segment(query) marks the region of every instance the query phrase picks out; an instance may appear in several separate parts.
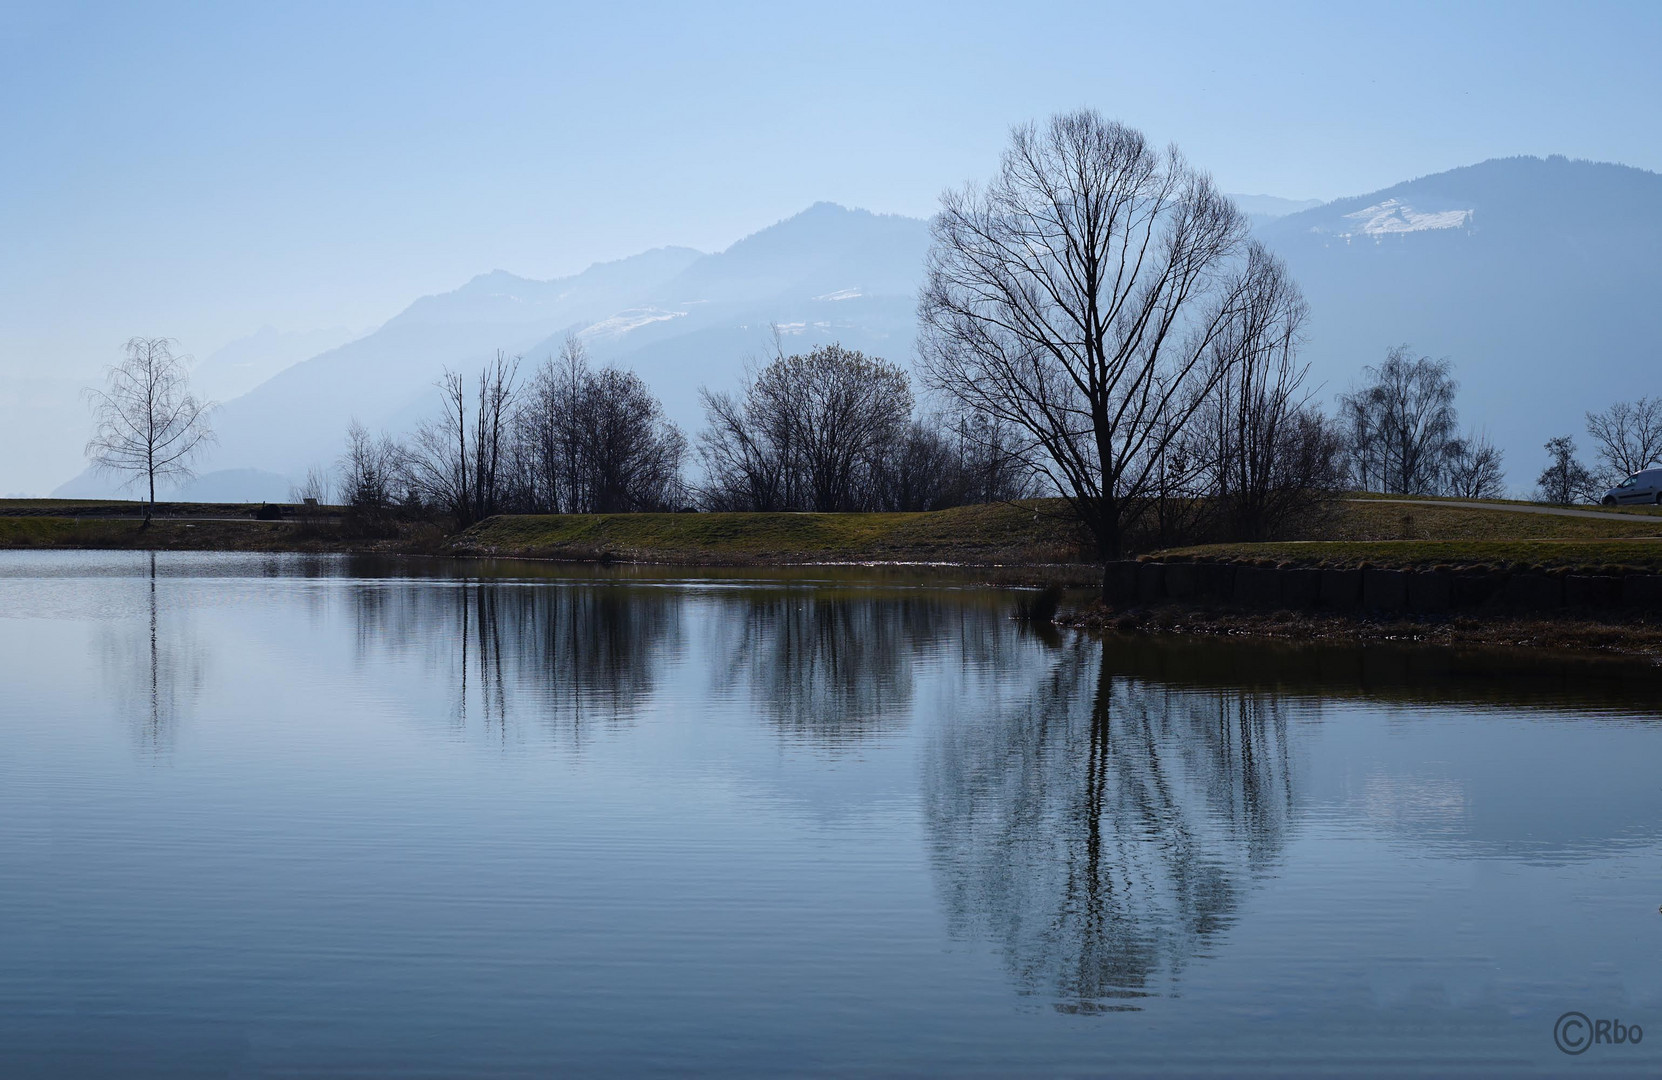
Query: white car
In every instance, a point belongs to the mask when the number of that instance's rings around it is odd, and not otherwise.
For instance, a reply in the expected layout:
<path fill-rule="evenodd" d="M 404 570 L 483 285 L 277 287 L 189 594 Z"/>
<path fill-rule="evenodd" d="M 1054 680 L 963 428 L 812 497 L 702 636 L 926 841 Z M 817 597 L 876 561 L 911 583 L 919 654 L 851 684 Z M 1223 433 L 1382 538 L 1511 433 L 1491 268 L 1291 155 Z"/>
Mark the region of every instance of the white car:
<path fill-rule="evenodd" d="M 1603 505 L 1612 506 L 1620 504 L 1651 503 L 1662 505 L 1662 468 L 1649 468 L 1638 472 L 1607 491 L 1601 500 Z"/>

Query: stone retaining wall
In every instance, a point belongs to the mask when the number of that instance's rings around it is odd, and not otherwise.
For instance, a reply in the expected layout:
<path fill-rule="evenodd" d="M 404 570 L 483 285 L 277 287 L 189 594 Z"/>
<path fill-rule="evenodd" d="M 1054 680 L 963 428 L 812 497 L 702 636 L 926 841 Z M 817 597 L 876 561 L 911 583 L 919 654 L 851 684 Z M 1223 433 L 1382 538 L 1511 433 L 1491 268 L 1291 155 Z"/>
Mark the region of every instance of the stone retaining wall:
<path fill-rule="evenodd" d="M 1601 575 L 1566 573 L 1518 573 L 1451 570 L 1323 569 L 1194 562 L 1121 561 L 1106 566 L 1107 600 L 1114 605 L 1146 605 L 1167 602 L 1225 605 L 1265 609 L 1359 611 L 1440 614 L 1453 611 L 1490 610 L 1523 612 L 1620 610 L 1662 612 L 1662 574 Z"/>

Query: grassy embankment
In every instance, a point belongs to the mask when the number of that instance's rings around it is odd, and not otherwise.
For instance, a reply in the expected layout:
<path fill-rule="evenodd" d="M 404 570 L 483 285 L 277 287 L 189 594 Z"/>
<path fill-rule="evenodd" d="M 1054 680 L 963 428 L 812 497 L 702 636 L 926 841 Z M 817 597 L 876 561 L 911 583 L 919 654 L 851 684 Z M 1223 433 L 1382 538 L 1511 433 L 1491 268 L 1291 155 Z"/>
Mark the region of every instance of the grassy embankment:
<path fill-rule="evenodd" d="M 842 514 L 685 514 L 502 516 L 453 535 L 434 524 L 403 524 L 372 532 L 353 530 L 328 510 L 311 520 L 256 521 L 248 505 L 163 505 L 149 529 L 140 529 L 138 503 L 49 500 L 0 500 L 0 548 L 136 548 L 263 551 L 358 551 L 701 565 L 741 565 L 858 562 L 1054 565 L 1089 561 L 1088 539 L 1057 500 L 960 508 L 928 513 Z M 1320 566 L 1427 567 L 1431 566 L 1610 567 L 1662 570 L 1662 513 L 1645 509 L 1628 510 L 1615 520 L 1358 499 L 1339 503 L 1314 540 L 1184 547 L 1154 553 L 1154 557 Z"/>
<path fill-rule="evenodd" d="M 1207 545 L 1169 549 L 1157 554 L 1164 559 L 1244 561 L 1281 565 L 1343 567 L 1366 564 L 1382 568 L 1493 566 L 1557 568 L 1630 568 L 1662 571 L 1662 514 L 1653 509 L 1624 509 L 1617 520 L 1445 506 L 1415 505 L 1362 498 L 1342 504 L 1317 540 Z"/>
<path fill-rule="evenodd" d="M 0 548 L 151 548 L 171 550 L 304 551 L 358 551 L 702 565 L 737 565 L 848 562 L 890 562 L 1027 565 L 1081 562 L 1089 548 L 1080 527 L 1066 518 L 1060 501 L 968 507 L 928 513 L 852 514 L 669 514 L 501 516 L 448 536 L 436 525 L 397 524 L 375 532 L 353 531 L 330 513 L 313 522 L 252 520 L 252 506 L 180 507 L 198 517 L 159 517 L 145 530 L 135 517 L 116 517 L 115 513 L 138 514 L 137 504 L 73 504 L 46 500 L 0 501 Z"/>
<path fill-rule="evenodd" d="M 424 524 L 401 525 L 371 536 L 345 527 L 338 511 L 325 510 L 312 519 L 267 521 L 254 519 L 258 504 L 158 503 L 151 525 L 142 526 L 142 503 L 105 500 L 31 500 L 0 500 L 0 549 L 110 549 L 286 552 L 387 551 L 438 553 L 447 537 L 440 527 Z"/>
<path fill-rule="evenodd" d="M 1360 499 L 1343 503 L 1320 531 L 1323 539 L 1298 542 L 1205 545 L 1160 551 L 1152 557 L 1168 560 L 1230 561 L 1261 566 L 1406 569 L 1461 568 L 1519 571 L 1577 571 L 1588 573 L 1662 572 L 1662 516 L 1654 510 L 1626 510 L 1618 520 L 1438 505 L 1413 505 L 1379 499 Z M 1087 601 L 1072 613 L 1071 622 L 1141 635 L 1149 633 L 1290 641 L 1409 642 L 1439 645 L 1455 651 L 1476 647 L 1525 648 L 1662 659 L 1662 626 L 1652 618 L 1617 612 L 1556 612 L 1539 614 L 1465 613 L 1452 616 L 1375 615 L 1350 613 L 1220 610 L 1176 605 L 1119 613 Z"/>
<path fill-rule="evenodd" d="M 1016 505 L 1002 504 L 965 507 L 926 513 L 784 513 L 762 514 L 730 513 L 537 516 L 503 516 L 480 523 L 453 540 L 457 553 L 480 555 L 515 555 L 561 559 L 605 559 L 697 564 L 730 563 L 894 562 L 981 564 L 1016 563 L 1078 563 L 1089 549 L 1083 531 L 1067 517 L 1060 500 L 1043 500 Z"/>

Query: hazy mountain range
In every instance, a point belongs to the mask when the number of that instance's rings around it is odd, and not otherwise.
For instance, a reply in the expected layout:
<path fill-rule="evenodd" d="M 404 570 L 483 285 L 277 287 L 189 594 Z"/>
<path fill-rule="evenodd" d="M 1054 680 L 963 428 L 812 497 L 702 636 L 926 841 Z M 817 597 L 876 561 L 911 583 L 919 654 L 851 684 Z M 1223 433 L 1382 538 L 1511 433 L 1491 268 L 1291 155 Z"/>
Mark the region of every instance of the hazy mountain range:
<path fill-rule="evenodd" d="M 1662 238 L 1662 176 L 1625 166 L 1513 157 L 1409 181 L 1368 195 L 1315 205 L 1265 196 L 1237 196 L 1261 237 L 1284 257 L 1312 303 L 1306 355 L 1324 402 L 1398 342 L 1456 362 L 1464 419 L 1484 427 L 1506 451 L 1511 483 L 1524 487 L 1540 466 L 1540 444 L 1551 435 L 1582 431 L 1582 412 L 1619 398 L 1662 393 L 1659 242 Z M 556 351 L 567 332 L 581 333 L 596 360 L 634 369 L 660 394 L 670 415 L 691 434 L 701 425 L 697 388 L 733 386 L 747 359 L 767 353 L 775 323 L 792 351 L 832 340 L 895 360 L 910 360 L 927 222 L 820 204 L 710 255 L 679 247 L 657 249 L 552 281 L 529 280 L 500 270 L 478 276 L 453 292 L 423 297 L 375 331 L 286 367 L 223 406 L 215 419 L 221 440 L 193 494 L 204 497 L 280 499 L 308 465 L 333 463 L 349 419 L 397 432 L 437 409 L 432 383 L 446 366 L 467 370 L 501 349 L 533 363 Z M 245 377 L 284 343 L 273 336 L 270 349 L 239 351 L 198 373 Z M 84 476 L 58 489 L 61 494 L 103 494 L 109 484 Z"/>

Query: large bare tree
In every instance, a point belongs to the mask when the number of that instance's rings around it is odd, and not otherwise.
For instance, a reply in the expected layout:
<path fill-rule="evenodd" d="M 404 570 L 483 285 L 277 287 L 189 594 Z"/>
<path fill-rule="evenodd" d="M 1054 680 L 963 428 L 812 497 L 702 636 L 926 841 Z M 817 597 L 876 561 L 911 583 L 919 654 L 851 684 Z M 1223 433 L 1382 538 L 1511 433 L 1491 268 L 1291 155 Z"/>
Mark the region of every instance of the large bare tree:
<path fill-rule="evenodd" d="M 214 438 L 207 416 L 213 403 L 199 401 L 188 389 L 187 357 L 176 356 L 172 339 L 134 337 L 124 345 L 125 359 L 107 369 L 105 387 L 84 390 L 94 413 L 95 431 L 85 450 L 96 469 L 126 475 L 126 484 L 146 484 L 144 523 L 147 527 L 154 513 L 156 481 L 183 480 L 194 475 L 192 463 Z"/>
<path fill-rule="evenodd" d="M 1245 216 L 1174 148 L 1161 152 L 1136 131 L 1087 109 L 1016 129 L 994 180 L 945 194 L 934 224 L 920 304 L 920 355 L 927 380 L 961 404 L 1024 432 L 1030 464 L 1048 477 L 1093 534 L 1104 559 L 1120 554 L 1127 529 L 1151 506 L 1165 454 L 1235 358 L 1220 346 L 1245 310 L 1254 274 L 1274 266 L 1273 260 L 1253 259 Z"/>

